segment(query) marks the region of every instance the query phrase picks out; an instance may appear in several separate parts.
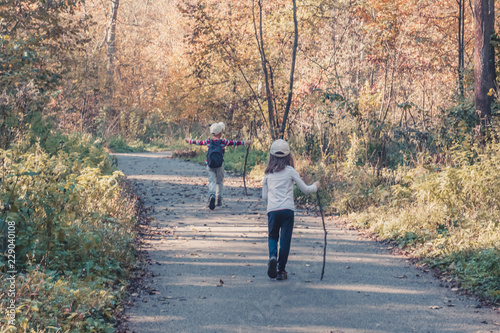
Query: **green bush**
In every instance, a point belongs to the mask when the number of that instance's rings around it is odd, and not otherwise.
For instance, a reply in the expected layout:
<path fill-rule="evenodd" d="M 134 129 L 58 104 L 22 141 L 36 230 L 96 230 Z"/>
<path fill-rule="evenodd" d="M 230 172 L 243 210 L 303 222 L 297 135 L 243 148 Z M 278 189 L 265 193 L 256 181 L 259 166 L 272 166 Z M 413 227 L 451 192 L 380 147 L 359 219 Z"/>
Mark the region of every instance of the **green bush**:
<path fill-rule="evenodd" d="M 44 272 L 39 265 L 22 274 L 17 274 L 16 281 L 16 324 L 17 330 L 6 324 L 5 318 L 1 318 L 2 326 L 0 332 L 55 332 L 59 330 L 63 332 L 114 332 L 114 316 L 120 309 L 120 290 L 123 294 L 125 288 L 114 290 L 100 281 L 93 281 L 71 276 L 62 276 L 54 271 Z M 0 277 L 0 283 L 6 284 L 5 276 Z M 1 294 L 3 300 L 8 299 L 4 293 Z M 0 306 L 3 311 L 5 306 L 3 301 Z"/>
<path fill-rule="evenodd" d="M 122 136 L 118 135 L 110 138 L 105 145 L 113 152 L 118 153 L 144 152 L 148 151 L 152 152 L 166 150 L 171 147 L 164 142 L 166 141 L 162 138 L 157 136 L 151 139 L 148 139 L 146 143 L 138 139 L 133 140 L 127 139 Z"/>
<path fill-rule="evenodd" d="M 113 151 L 111 152 L 121 153 L 125 153 L 142 151 L 144 151 L 139 149 L 131 147 L 125 138 L 121 136 L 115 136 L 109 139 L 109 148 Z"/>
<path fill-rule="evenodd" d="M 384 238 L 398 240 L 402 247 L 411 247 L 417 257 L 425 258 L 431 264 L 448 270 L 457 275 L 464 287 L 469 288 L 475 292 L 496 302 L 500 302 L 500 272 L 498 262 L 500 250 L 500 160 L 500 144 L 493 143 L 486 147 L 469 150 L 456 150 L 453 154 L 453 165 L 437 170 L 430 168 L 417 168 L 406 170 L 406 174 L 400 179 L 399 184 L 390 187 L 390 196 L 385 205 L 375 204 L 368 209 L 350 214 L 351 220 L 360 227 L 368 227 Z"/>
<path fill-rule="evenodd" d="M 61 328 L 65 331 L 82 331 L 111 332 L 113 325 L 112 311 L 117 307 L 127 281 L 129 268 L 134 263 L 133 228 L 135 224 L 135 202 L 124 193 L 120 172 L 114 170 L 111 160 L 104 149 L 89 136 L 53 134 L 59 141 L 56 145 L 53 140 L 43 140 L 31 145 L 32 136 L 16 144 L 9 150 L 0 150 L 0 201 L 5 209 L 0 214 L 0 226 L 5 233 L 6 222 L 15 222 L 17 285 L 21 286 L 16 300 L 18 312 L 16 316 L 17 327 L 35 331 L 50 331 L 51 327 Z M 0 305 L 2 328 L 6 323 L 5 310 L 7 299 L 3 290 Z M 5 259 L 0 265 L 0 271 L 8 271 Z"/>

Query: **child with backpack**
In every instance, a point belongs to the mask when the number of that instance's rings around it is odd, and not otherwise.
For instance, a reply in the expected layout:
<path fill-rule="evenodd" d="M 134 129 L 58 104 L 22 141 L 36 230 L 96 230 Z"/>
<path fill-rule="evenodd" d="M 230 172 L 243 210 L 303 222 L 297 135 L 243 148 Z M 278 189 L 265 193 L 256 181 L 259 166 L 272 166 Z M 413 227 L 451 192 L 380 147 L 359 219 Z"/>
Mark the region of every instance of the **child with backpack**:
<path fill-rule="evenodd" d="M 262 195 L 263 199 L 267 200 L 268 229 L 269 233 L 268 240 L 269 255 L 268 270 L 268 277 L 283 280 L 287 279 L 287 273 L 285 269 L 289 254 L 294 222 L 294 182 L 302 192 L 306 194 L 317 192 L 321 184 L 317 181 L 311 185 L 306 185 L 298 173 L 294 168 L 294 160 L 288 143 L 282 139 L 278 139 L 272 143 L 270 150 L 269 162 L 265 170 L 265 175 L 263 180 Z M 278 240 L 279 242 L 279 254 L 278 251 Z"/>
<path fill-rule="evenodd" d="M 200 141 L 186 138 L 186 142 L 192 144 L 208 146 L 207 158 L 206 161 L 208 173 L 209 187 L 209 207 L 212 211 L 215 207 L 216 199 L 217 201 L 217 206 L 222 206 L 224 172 L 223 157 L 226 146 L 250 145 L 252 142 L 251 140 L 241 141 L 237 141 L 222 139 L 222 132 L 225 128 L 225 124 L 222 122 L 211 124 L 210 133 L 214 136 L 210 139 Z"/>

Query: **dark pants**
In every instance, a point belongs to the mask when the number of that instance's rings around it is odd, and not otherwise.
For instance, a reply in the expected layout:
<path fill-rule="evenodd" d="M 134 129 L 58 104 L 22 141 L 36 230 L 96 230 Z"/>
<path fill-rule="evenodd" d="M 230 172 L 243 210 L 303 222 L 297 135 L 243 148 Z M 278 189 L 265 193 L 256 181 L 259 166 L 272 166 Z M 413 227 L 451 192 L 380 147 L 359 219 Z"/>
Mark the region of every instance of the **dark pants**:
<path fill-rule="evenodd" d="M 289 254 L 294 222 L 294 211 L 287 209 L 284 210 L 272 211 L 268 213 L 268 221 L 269 239 L 268 237 L 269 253 L 270 258 L 277 257 L 278 261 L 278 270 L 284 270 L 288 259 Z M 279 250 L 279 257 L 278 254 L 278 238 L 280 243 Z"/>

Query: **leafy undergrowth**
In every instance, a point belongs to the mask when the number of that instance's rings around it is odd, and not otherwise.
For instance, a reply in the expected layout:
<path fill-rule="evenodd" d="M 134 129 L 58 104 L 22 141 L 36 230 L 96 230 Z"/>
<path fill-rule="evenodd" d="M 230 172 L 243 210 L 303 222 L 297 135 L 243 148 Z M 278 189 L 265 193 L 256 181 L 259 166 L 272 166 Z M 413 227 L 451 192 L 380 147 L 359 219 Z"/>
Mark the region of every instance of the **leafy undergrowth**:
<path fill-rule="evenodd" d="M 166 144 L 164 140 L 158 139 L 152 140 L 148 143 L 145 143 L 139 140 L 128 140 L 121 136 L 115 136 L 106 141 L 105 146 L 109 147 L 109 150 L 115 153 L 148 152 L 164 151 L 172 147 Z"/>
<path fill-rule="evenodd" d="M 374 187 L 371 192 L 379 190 L 384 195 L 375 195 L 377 204 L 348 215 L 356 226 L 371 229 L 382 238 L 395 240 L 403 248 L 430 265 L 445 271 L 454 276 L 461 286 L 488 301 L 499 304 L 500 298 L 500 144 L 494 144 L 480 152 L 458 152 L 455 156 L 455 164 L 437 171 L 432 168 L 418 168 L 407 170 L 396 185 Z"/>
<path fill-rule="evenodd" d="M 126 290 L 130 267 L 134 264 L 134 251 L 135 199 L 125 193 L 121 173 L 115 170 L 105 150 L 88 137 L 80 135 L 67 136 L 54 134 L 58 138 L 56 147 L 47 141 L 32 144 L 29 137 L 8 150 L 0 150 L 0 199 L 3 209 L 0 213 L 0 225 L 5 233 L 9 225 L 15 225 L 15 247 L 10 254 L 15 254 L 16 317 L 14 325 L 9 326 L 6 312 L 8 305 L 8 290 L 2 289 L 0 307 L 0 332 L 76 332 L 114 332 L 115 314 L 121 310 L 121 300 Z M 2 277 L 0 282 L 3 287 L 7 285 L 10 267 L 6 267 L 7 259 L 1 262 Z M 9 255 L 9 248 L 4 251 Z"/>

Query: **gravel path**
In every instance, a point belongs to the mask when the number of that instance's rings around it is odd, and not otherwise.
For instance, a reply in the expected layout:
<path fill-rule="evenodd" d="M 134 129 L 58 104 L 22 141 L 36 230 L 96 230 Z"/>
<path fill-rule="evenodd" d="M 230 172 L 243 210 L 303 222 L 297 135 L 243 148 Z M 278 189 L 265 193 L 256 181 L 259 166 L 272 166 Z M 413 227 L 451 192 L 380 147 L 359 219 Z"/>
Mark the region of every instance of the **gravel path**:
<path fill-rule="evenodd" d="M 116 154 L 120 168 L 133 183 L 137 193 L 151 209 L 151 225 L 155 231 L 155 236 L 144 243 L 151 263 L 148 267 L 150 274 L 141 290 L 130 297 L 134 305 L 126 311 L 128 331 L 140 333 L 159 332 L 314 332 L 500 332 L 500 313 L 498 309 L 480 308 L 476 301 L 444 287 L 432 274 L 416 268 L 403 258 L 391 255 L 388 246 L 365 238 L 357 232 L 344 229 L 335 219 L 327 219 L 328 239 L 326 271 L 321 282 L 323 231 L 320 217 L 304 211 L 297 211 L 291 252 L 287 269 L 290 278 L 284 282 L 267 278 L 267 220 L 264 202 L 259 198 L 260 190 L 259 183 L 249 189 L 249 196 L 244 195 L 241 177 L 226 177 L 224 205 L 211 212 L 207 207 L 208 196 L 206 171 L 203 166 L 170 158 L 170 153 L 136 153 L 131 154 Z"/>

